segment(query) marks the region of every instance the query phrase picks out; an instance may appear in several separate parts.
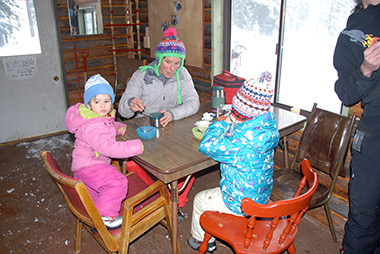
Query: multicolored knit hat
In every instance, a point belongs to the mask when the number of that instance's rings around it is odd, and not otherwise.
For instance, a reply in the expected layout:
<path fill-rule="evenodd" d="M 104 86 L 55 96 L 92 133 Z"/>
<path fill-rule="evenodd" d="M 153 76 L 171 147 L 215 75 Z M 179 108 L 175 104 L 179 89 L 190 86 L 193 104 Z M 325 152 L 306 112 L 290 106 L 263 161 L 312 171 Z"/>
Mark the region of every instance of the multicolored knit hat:
<path fill-rule="evenodd" d="M 155 52 L 156 62 L 154 66 L 149 65 L 140 67 L 141 71 L 144 71 L 149 68 L 155 70 L 157 76 L 160 76 L 159 70 L 163 57 L 176 57 L 181 59 L 181 66 L 177 69 L 176 73 L 178 93 L 177 96 L 177 103 L 178 105 L 182 104 L 182 100 L 180 96 L 179 71 L 182 67 L 184 65 L 184 61 L 186 57 L 186 50 L 184 45 L 182 41 L 178 38 L 176 28 L 170 27 L 164 31 L 164 39 L 160 42 L 158 44 Z"/>
<path fill-rule="evenodd" d="M 271 73 L 267 72 L 263 72 L 260 77 L 260 78 L 256 80 L 252 79 L 246 80 L 242 86 L 235 95 L 232 102 L 231 118 L 233 122 L 243 122 L 251 119 L 256 117 L 269 111 L 271 105 L 271 101 L 273 94 L 273 89 L 270 83 L 272 77 Z"/>
<path fill-rule="evenodd" d="M 182 59 L 182 64 L 180 68 L 182 67 L 184 59 L 185 59 L 186 55 L 186 49 L 182 41 L 178 38 L 176 29 L 172 27 L 169 27 L 168 29 L 164 31 L 164 39 L 157 45 L 155 53 L 156 60 L 158 61 L 158 65 L 162 64 L 161 63 L 162 58 L 169 56 L 174 57 L 176 57 Z"/>

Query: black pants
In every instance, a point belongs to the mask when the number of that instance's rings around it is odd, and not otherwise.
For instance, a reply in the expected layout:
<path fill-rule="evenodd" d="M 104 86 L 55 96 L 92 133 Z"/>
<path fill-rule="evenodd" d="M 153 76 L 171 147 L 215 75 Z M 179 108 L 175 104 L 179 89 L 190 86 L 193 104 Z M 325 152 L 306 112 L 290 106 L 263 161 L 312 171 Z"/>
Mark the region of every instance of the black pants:
<path fill-rule="evenodd" d="M 380 116 L 373 117 L 363 116 L 358 126 L 352 147 L 351 176 L 349 187 L 350 206 L 348 220 L 345 226 L 345 233 L 343 241 L 344 254 L 365 254 L 380 253 L 379 241 L 380 239 L 380 149 Z"/>

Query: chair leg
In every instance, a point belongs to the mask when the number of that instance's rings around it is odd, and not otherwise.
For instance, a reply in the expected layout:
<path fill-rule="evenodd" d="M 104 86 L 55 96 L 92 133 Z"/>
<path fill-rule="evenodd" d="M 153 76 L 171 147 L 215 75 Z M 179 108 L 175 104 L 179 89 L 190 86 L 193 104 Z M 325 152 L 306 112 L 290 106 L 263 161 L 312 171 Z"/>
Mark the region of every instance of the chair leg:
<path fill-rule="evenodd" d="M 167 187 L 164 188 L 160 190 L 160 195 L 165 198 L 166 205 L 165 206 L 165 221 L 164 223 L 162 219 L 161 222 L 161 224 L 167 228 L 171 241 L 172 246 L 173 244 L 173 234 L 172 215 L 171 208 L 172 204 L 170 200 L 169 193 Z M 177 249 L 177 253 L 180 253 L 180 249 L 178 237 L 176 243 Z"/>
<path fill-rule="evenodd" d="M 206 253 L 208 245 L 209 240 L 211 239 L 211 235 L 209 233 L 205 232 L 204 239 L 202 243 L 199 248 L 198 254 L 202 254 Z"/>
<path fill-rule="evenodd" d="M 80 253 L 81 251 L 81 246 L 82 228 L 82 222 L 78 219 L 76 219 L 75 232 L 75 236 L 74 252 L 76 253 Z"/>
<path fill-rule="evenodd" d="M 334 242 L 337 242 L 337 239 L 335 230 L 333 222 L 331 215 L 330 209 L 329 208 L 328 203 L 325 203 L 324 206 L 325 211 L 327 219 L 328 219 L 330 229 L 332 237 Z"/>
<path fill-rule="evenodd" d="M 122 168 L 121 171 L 123 175 L 126 175 L 127 173 L 127 161 L 123 160 L 122 164 Z"/>
<path fill-rule="evenodd" d="M 285 136 L 283 137 L 284 149 L 283 153 L 284 159 L 284 166 L 285 168 L 289 168 L 289 160 L 288 145 L 288 141 L 287 136 Z"/>
<path fill-rule="evenodd" d="M 287 250 L 289 254 L 296 254 L 296 249 L 293 243 L 292 243 Z"/>
<path fill-rule="evenodd" d="M 130 238 L 128 237 L 122 237 L 124 238 L 120 239 L 121 243 L 120 242 L 120 247 L 118 253 L 119 254 L 126 254 L 128 253 L 129 245 Z"/>

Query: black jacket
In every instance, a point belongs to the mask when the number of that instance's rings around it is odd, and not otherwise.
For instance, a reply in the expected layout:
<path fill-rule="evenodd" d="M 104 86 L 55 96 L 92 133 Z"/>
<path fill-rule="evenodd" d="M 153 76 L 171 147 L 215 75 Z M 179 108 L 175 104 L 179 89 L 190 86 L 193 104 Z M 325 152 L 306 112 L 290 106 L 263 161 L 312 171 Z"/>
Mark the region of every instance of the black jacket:
<path fill-rule="evenodd" d="M 347 106 L 351 106 L 361 101 L 364 109 L 363 115 L 372 116 L 380 116 L 380 70 L 375 71 L 370 78 L 365 77 L 361 72 L 360 67 L 363 61 L 363 51 L 378 40 L 380 40 L 380 4 L 375 6 L 370 5 L 362 11 L 350 15 L 347 22 L 347 27 L 341 32 L 335 49 L 334 58 L 334 66 L 338 73 L 338 79 L 335 84 L 335 91 L 342 102 Z"/>

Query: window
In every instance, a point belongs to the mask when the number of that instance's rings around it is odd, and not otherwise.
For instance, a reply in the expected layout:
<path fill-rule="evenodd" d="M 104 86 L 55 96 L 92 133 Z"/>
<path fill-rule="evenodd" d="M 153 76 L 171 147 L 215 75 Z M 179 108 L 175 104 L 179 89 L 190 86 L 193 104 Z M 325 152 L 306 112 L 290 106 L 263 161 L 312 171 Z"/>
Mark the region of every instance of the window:
<path fill-rule="evenodd" d="M 275 102 L 293 107 L 310 110 L 315 102 L 322 108 L 335 112 L 341 112 L 341 103 L 334 91 L 334 84 L 337 78 L 336 71 L 333 66 L 333 55 L 338 35 L 345 26 L 348 17 L 354 5 L 353 0 L 286 0 L 232 0 L 231 4 L 230 71 L 245 78 L 258 77 L 262 71 L 270 71 L 273 77 L 272 82 L 276 87 Z"/>
<path fill-rule="evenodd" d="M 0 3 L 0 56 L 11 56 L 35 54 L 40 54 L 41 50 L 34 5 L 33 0 L 2 0 Z"/>

